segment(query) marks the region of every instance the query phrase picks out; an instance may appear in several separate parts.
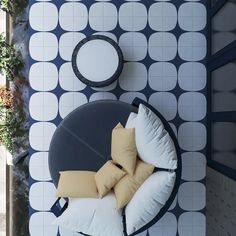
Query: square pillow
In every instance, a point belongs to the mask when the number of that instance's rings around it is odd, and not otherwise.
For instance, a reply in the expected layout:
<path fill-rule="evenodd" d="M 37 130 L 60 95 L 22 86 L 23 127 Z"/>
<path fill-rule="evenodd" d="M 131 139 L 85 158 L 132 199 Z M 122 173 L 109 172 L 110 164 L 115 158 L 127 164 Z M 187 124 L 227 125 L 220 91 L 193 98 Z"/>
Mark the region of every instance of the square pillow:
<path fill-rule="evenodd" d="M 60 177 L 56 194 L 58 198 L 59 197 L 63 197 L 80 198 L 98 198 L 98 194 L 95 179 L 95 172 L 89 171 L 61 171 L 60 173 Z"/>
<path fill-rule="evenodd" d="M 131 113 L 126 124 L 126 128 L 135 128 L 135 138 L 137 150 L 140 159 L 155 166 L 160 168 L 171 169 L 177 169 L 177 155 L 174 143 L 168 132 L 166 131 L 162 122 L 157 115 L 148 108 L 142 104 L 139 105 L 138 115 Z"/>
<path fill-rule="evenodd" d="M 154 166 L 150 164 L 145 163 L 140 160 L 138 160 L 135 172 L 133 176 L 127 174 L 115 185 L 114 190 L 116 196 L 117 202 L 117 206 L 118 208 L 122 208 L 131 200 L 135 193 L 138 189 L 143 183 L 152 173 L 154 169 Z"/>
<path fill-rule="evenodd" d="M 132 234 L 144 226 L 152 220 L 159 212 L 169 198 L 173 190 L 176 176 L 175 172 L 159 171 L 152 174 L 142 185 L 135 194 L 132 199 L 125 208 L 126 226 L 128 235 Z"/>
<path fill-rule="evenodd" d="M 111 154 L 113 160 L 120 165 L 131 175 L 134 173 L 136 164 L 137 156 L 137 151 L 135 141 L 135 128 L 129 129 L 124 128 L 120 123 L 113 129 L 112 133 L 112 137 Z"/>
<path fill-rule="evenodd" d="M 107 161 L 99 170 L 95 175 L 95 179 L 99 195 L 100 199 L 101 198 L 107 194 L 118 182 L 126 173 L 122 169 L 118 167 L 111 161 Z"/>
<path fill-rule="evenodd" d="M 79 232 L 87 235 L 100 236 L 123 236 L 123 222 L 122 211 L 116 208 L 116 201 L 114 193 L 110 193 L 102 199 L 86 198 L 78 198 L 69 199 L 69 203 L 68 207 L 63 214 L 56 219 L 53 224 L 74 232 Z"/>

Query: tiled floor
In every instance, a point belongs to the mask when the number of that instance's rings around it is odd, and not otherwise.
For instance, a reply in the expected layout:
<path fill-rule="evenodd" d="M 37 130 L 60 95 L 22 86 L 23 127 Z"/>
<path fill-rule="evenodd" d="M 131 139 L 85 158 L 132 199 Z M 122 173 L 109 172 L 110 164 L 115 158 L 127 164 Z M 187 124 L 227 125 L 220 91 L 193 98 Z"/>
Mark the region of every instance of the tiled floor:
<path fill-rule="evenodd" d="M 205 28 L 206 24 L 206 15 L 205 0 L 193 1 L 152 1 L 95 0 L 73 1 L 38 1 L 30 0 L 30 7 L 30 65 L 29 78 L 31 87 L 29 108 L 31 117 L 30 142 L 31 146 L 30 172 L 31 176 L 30 201 L 30 230 L 31 236 L 56 236 L 59 230 L 50 223 L 56 217 L 49 210 L 55 199 L 55 188 L 51 181 L 47 163 L 49 143 L 57 125 L 69 113 L 77 107 L 85 103 L 101 99 L 109 99 L 120 100 L 130 103 L 135 96 L 146 100 L 160 111 L 171 124 L 178 138 L 182 153 L 183 163 L 182 181 L 177 198 L 170 209 L 160 221 L 150 228 L 148 232 L 150 236 L 160 235 L 175 236 L 205 236 L 205 173 L 206 119 L 206 70 L 205 66 L 206 46 Z M 118 81 L 110 86 L 100 89 L 89 88 L 79 81 L 72 72 L 71 59 L 72 52 L 77 43 L 87 35 L 104 34 L 117 41 L 123 51 L 126 62 L 122 73 Z M 60 236 L 69 236 L 73 234 L 60 229 Z M 143 232 L 142 236 L 146 236 L 147 232 Z"/>

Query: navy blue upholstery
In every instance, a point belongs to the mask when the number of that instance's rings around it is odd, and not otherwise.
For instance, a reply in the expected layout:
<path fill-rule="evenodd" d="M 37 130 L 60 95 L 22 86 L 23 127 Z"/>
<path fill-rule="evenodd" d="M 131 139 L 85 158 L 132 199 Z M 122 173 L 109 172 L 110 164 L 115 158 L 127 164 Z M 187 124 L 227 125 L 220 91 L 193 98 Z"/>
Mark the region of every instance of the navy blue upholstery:
<path fill-rule="evenodd" d="M 76 109 L 65 118 L 58 127 L 52 139 L 49 151 L 49 165 L 51 176 L 56 187 L 59 179 L 59 171 L 66 170 L 84 170 L 97 171 L 109 159 L 111 159 L 111 136 L 112 130 L 116 125 L 120 121 L 124 126 L 131 111 L 137 113 L 138 107 L 141 103 L 153 111 L 161 120 L 165 128 L 170 135 L 175 145 L 178 161 L 178 166 L 176 170 L 176 181 L 172 192 L 166 203 L 154 219 L 131 235 L 135 235 L 144 231 L 154 224 L 167 212 L 177 193 L 180 184 L 182 167 L 181 156 L 180 149 L 175 135 L 169 124 L 161 114 L 149 104 L 136 97 L 131 105 L 123 102 L 118 101 L 102 100 L 86 104 Z M 124 232 L 126 231 L 125 218 L 124 216 Z M 165 169 L 155 168 L 155 171 L 161 171 Z"/>
<path fill-rule="evenodd" d="M 112 130 L 118 122 L 121 122 L 124 126 L 131 111 L 132 112 L 136 112 L 137 108 L 129 104 L 123 102 L 106 100 L 107 101 L 98 101 L 89 103 L 78 108 L 68 115 L 60 124 L 55 132 L 50 145 L 49 154 L 49 166 L 52 179 L 56 187 L 57 186 L 59 177 L 59 171 L 68 170 L 84 170 L 97 171 L 107 160 L 111 158 L 111 136 Z"/>

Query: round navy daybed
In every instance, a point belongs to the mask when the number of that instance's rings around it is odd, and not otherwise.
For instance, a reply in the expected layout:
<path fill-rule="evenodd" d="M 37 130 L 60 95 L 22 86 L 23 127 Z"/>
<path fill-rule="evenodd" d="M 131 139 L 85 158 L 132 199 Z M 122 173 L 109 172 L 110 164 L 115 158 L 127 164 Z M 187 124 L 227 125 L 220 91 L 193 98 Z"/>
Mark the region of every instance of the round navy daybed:
<path fill-rule="evenodd" d="M 168 123 L 158 111 L 148 104 L 140 99 L 136 98 L 131 105 L 123 102 L 117 101 L 104 100 L 88 103 L 76 109 L 65 118 L 58 127 L 55 132 L 50 145 L 49 154 L 49 167 L 51 176 L 54 184 L 57 187 L 59 179 L 59 172 L 69 170 L 80 170 L 97 171 L 105 164 L 107 160 L 111 159 L 111 136 L 112 130 L 120 121 L 124 126 L 131 111 L 137 113 L 140 102 L 153 111 L 161 120 L 165 128 L 174 142 L 177 154 L 178 164 L 176 171 L 176 178 L 173 190 L 169 198 L 164 206 L 153 220 L 131 235 L 134 235 L 140 233 L 147 229 L 157 222 L 167 211 L 172 203 L 177 193 L 181 177 L 181 160 L 180 149 L 175 135 L 172 129 Z"/>

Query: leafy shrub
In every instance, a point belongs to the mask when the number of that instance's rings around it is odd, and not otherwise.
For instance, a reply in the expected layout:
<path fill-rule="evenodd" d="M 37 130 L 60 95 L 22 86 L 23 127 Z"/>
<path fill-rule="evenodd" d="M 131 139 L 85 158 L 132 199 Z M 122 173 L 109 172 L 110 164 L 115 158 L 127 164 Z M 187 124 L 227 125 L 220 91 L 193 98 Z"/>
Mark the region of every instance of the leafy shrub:
<path fill-rule="evenodd" d="M 1 143 L 8 149 L 10 153 L 15 153 L 13 152 L 19 148 L 21 144 L 20 144 L 17 139 L 24 136 L 26 132 L 25 128 L 21 126 L 23 125 L 25 121 L 25 114 L 23 108 L 22 102 L 20 98 L 14 97 L 14 93 L 13 93 L 9 90 L 5 88 L 0 88 L 0 143 Z"/>
<path fill-rule="evenodd" d="M 22 69 L 23 65 L 20 54 L 16 52 L 15 48 L 14 46 L 7 43 L 6 40 L 5 36 L 2 34 L 0 34 L 0 71 L 5 74 L 7 79 L 9 80 L 13 80 L 18 74 L 19 76 L 19 71 Z"/>
<path fill-rule="evenodd" d="M 24 9 L 25 8 L 26 8 L 28 4 L 28 0 L 0 0 L 0 8 L 4 11 L 10 14 L 11 15 L 17 15 L 21 13 Z"/>

